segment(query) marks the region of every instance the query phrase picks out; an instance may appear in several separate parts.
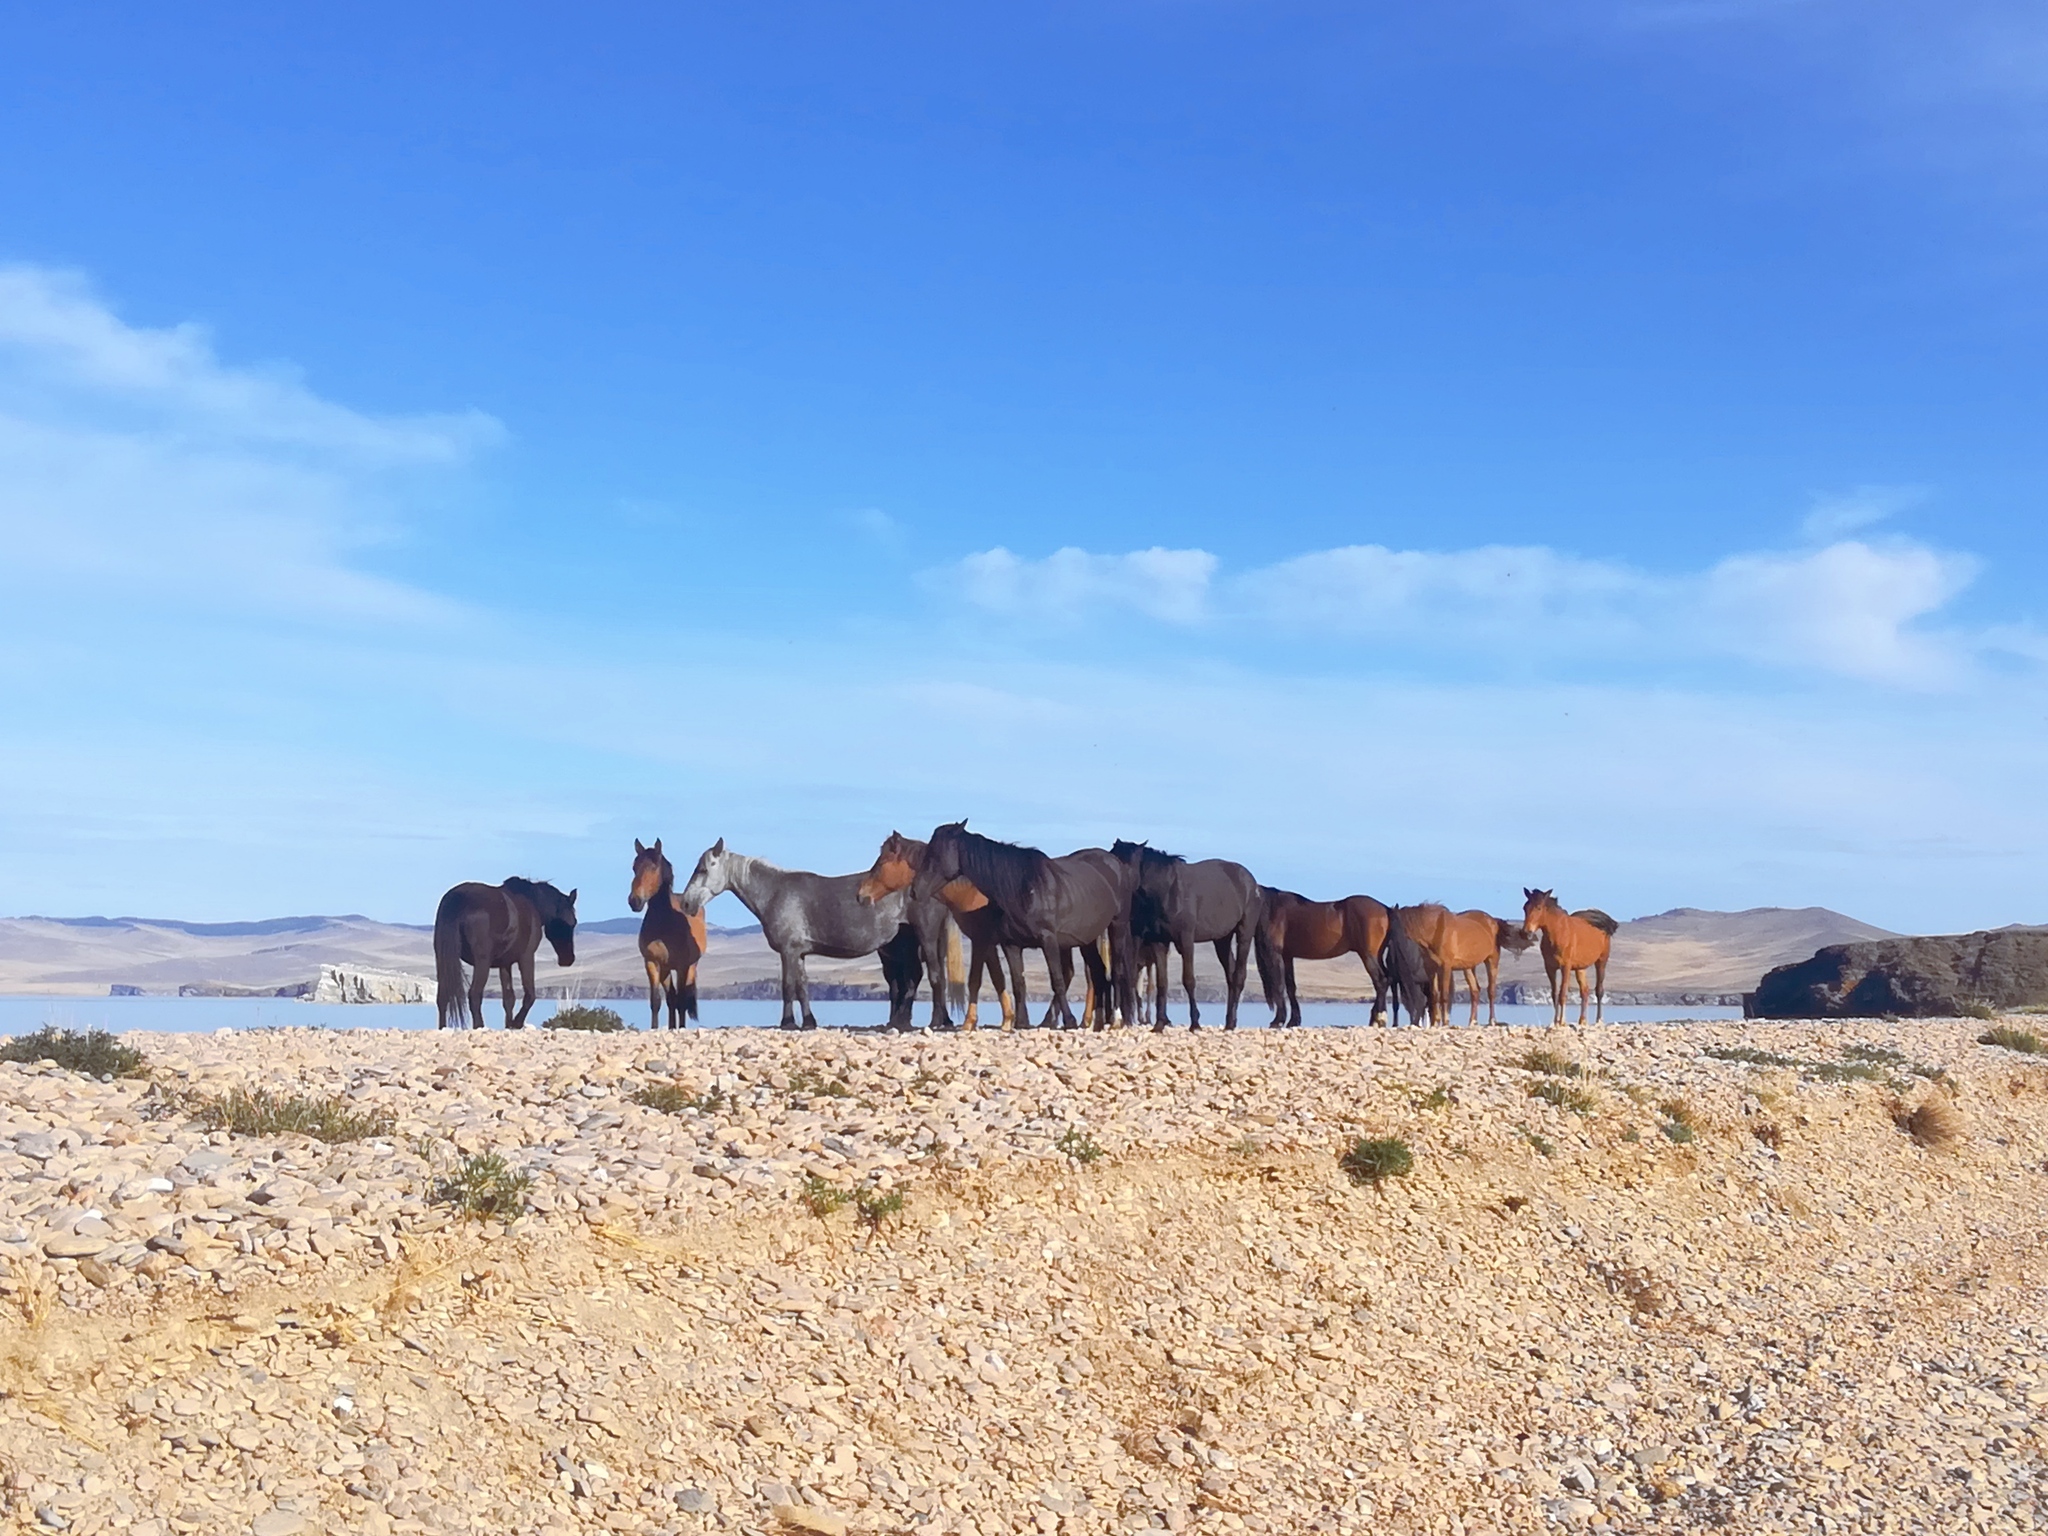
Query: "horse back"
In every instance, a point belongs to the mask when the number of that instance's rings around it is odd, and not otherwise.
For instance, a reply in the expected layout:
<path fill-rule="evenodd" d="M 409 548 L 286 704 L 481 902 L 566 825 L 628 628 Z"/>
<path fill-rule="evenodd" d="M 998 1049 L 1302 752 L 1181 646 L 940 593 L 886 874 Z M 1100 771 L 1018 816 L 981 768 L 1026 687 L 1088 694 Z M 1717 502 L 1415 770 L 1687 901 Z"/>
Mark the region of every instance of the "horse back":
<path fill-rule="evenodd" d="M 437 909 L 435 927 L 437 938 L 446 930 L 459 938 L 463 958 L 473 966 L 493 968 L 531 957 L 538 948 L 543 931 L 539 913 L 532 903 L 503 887 L 466 881 L 446 891 Z"/>

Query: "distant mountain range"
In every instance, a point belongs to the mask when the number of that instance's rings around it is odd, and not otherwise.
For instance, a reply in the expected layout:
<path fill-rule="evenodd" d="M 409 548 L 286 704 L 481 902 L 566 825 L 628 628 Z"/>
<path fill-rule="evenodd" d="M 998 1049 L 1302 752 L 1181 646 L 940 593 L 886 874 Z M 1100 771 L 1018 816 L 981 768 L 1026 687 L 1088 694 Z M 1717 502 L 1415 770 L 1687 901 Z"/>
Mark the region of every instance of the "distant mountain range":
<path fill-rule="evenodd" d="M 431 977 L 431 929 L 348 915 L 287 917 L 229 924 L 121 917 L 0 919 L 0 995 L 104 995 L 115 988 L 151 993 L 277 993 L 309 983 L 323 966 Z M 1773 966 L 1807 958 L 1824 945 L 1896 936 L 1825 908 L 1760 908 L 1731 913 L 1682 908 L 1621 924 L 1609 976 L 1610 995 L 1660 1003 L 1736 997 Z M 645 980 L 637 952 L 638 917 L 584 923 L 578 930 L 577 964 L 567 972 L 555 966 L 544 945 L 537 981 L 548 997 L 645 997 Z M 775 995 L 779 965 L 756 925 L 713 929 L 701 982 L 705 996 Z M 1356 999 L 1367 990 L 1361 966 L 1349 959 L 1298 964 L 1298 984 L 1305 998 Z M 869 960 L 811 962 L 814 995 L 881 995 L 880 968 Z M 1503 980 L 1533 990 L 1545 986 L 1539 958 L 1534 950 L 1507 958 Z M 1220 993 L 1221 975 L 1206 945 L 1198 955 L 1198 980 L 1204 994 Z"/>

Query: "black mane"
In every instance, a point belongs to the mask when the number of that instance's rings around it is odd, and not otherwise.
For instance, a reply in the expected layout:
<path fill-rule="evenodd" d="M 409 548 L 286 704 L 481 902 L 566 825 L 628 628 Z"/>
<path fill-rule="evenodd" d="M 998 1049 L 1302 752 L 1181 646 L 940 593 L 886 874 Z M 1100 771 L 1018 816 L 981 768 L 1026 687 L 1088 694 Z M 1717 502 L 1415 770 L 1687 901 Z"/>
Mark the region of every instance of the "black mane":
<path fill-rule="evenodd" d="M 508 893 L 525 898 L 533 904 L 545 923 L 573 920 L 568 896 L 547 881 L 537 881 L 515 876 L 504 880 L 503 887 Z"/>
<path fill-rule="evenodd" d="M 1152 847 L 1147 843 L 1119 839 L 1111 846 L 1113 855 L 1129 864 L 1134 858 L 1141 869 L 1182 864 L 1186 862 L 1183 857 Z"/>
<path fill-rule="evenodd" d="M 1025 911 L 1032 891 L 1049 863 L 1048 856 L 1036 849 L 995 840 L 967 830 L 962 823 L 939 828 L 932 841 L 948 836 L 956 842 L 960 875 L 967 879 L 995 906 L 1011 913 Z"/>

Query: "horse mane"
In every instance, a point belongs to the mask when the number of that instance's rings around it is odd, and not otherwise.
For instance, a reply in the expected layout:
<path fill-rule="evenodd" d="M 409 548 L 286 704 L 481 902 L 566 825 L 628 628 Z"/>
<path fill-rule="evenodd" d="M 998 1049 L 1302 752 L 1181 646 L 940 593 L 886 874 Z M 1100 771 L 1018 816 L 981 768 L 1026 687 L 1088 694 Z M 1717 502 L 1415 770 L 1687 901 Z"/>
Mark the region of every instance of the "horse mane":
<path fill-rule="evenodd" d="M 1033 891 L 1050 860 L 1041 850 L 996 840 L 967 830 L 963 824 L 955 824 L 934 835 L 949 835 L 956 839 L 959 850 L 959 872 L 994 905 L 1009 913 L 1021 913 L 1028 909 Z"/>
<path fill-rule="evenodd" d="M 1112 846 L 1111 851 L 1114 856 L 1128 863 L 1134 855 L 1141 868 L 1147 866 L 1164 866 L 1186 863 L 1185 858 L 1151 846 L 1147 843 L 1118 839 Z"/>
<path fill-rule="evenodd" d="M 514 876 L 503 881 L 502 888 L 511 894 L 523 897 L 532 903 L 545 920 L 557 920 L 562 912 L 569 904 L 567 895 L 547 881 L 540 881 Z"/>
<path fill-rule="evenodd" d="M 1587 908 L 1569 914 L 1599 929 L 1611 937 L 1617 932 L 1619 925 L 1617 921 L 1600 909 Z"/>
<path fill-rule="evenodd" d="M 1521 923 L 1495 917 L 1493 920 L 1496 926 L 1496 941 L 1500 947 L 1518 953 L 1525 951 L 1536 941 L 1525 930 Z"/>

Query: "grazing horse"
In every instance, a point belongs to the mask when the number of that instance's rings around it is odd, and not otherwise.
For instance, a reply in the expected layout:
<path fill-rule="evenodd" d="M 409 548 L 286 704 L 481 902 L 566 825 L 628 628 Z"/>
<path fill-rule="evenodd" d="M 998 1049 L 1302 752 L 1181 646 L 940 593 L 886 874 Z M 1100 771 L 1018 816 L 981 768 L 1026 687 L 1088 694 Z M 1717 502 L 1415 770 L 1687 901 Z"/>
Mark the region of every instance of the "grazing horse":
<path fill-rule="evenodd" d="M 697 972 L 708 943 L 703 911 L 685 913 L 673 887 L 674 866 L 663 854 L 661 838 L 649 849 L 637 840 L 628 904 L 633 912 L 646 911 L 637 939 L 650 987 L 650 1032 L 661 1027 L 664 999 L 667 1004 L 669 1029 L 686 1028 L 685 1020 L 698 1018 Z"/>
<path fill-rule="evenodd" d="M 715 896 L 730 890 L 761 921 L 764 937 L 781 959 L 782 1029 L 795 1029 L 800 1005 L 803 1030 L 818 1028 L 810 1000 L 806 962 L 809 955 L 848 959 L 875 953 L 880 957 L 890 993 L 890 1028 L 907 1027 L 924 964 L 919 931 L 910 923 L 912 900 L 902 892 L 869 904 L 857 895 L 862 875 L 827 876 L 784 869 L 761 859 L 727 851 L 722 837 L 698 862 L 680 897 L 685 913 L 698 913 Z M 946 1026 L 943 971 L 934 969 L 933 1024 Z"/>
<path fill-rule="evenodd" d="M 913 896 L 931 897 L 952 880 L 966 879 L 1004 913 L 1014 932 L 1045 955 L 1053 994 L 1044 1022 L 1066 1028 L 1079 1027 L 1065 996 L 1072 976 L 1067 947 L 1079 945 L 1091 985 L 1095 1029 L 1104 1028 L 1117 1005 L 1128 1019 L 1136 1014 L 1129 925 L 1135 871 L 1104 849 L 1086 849 L 1059 857 L 969 832 L 964 821 L 937 827 L 930 838 L 911 888 Z M 1106 968 L 1098 941 L 1107 936 L 1111 950 Z"/>
<path fill-rule="evenodd" d="M 1470 1009 L 1469 1023 L 1476 1025 L 1480 970 L 1485 972 L 1489 1025 L 1497 1023 L 1496 994 L 1500 950 L 1505 947 L 1520 953 L 1532 942 L 1520 925 L 1476 909 L 1453 913 L 1433 907 L 1403 909 L 1405 913 L 1430 912 L 1427 934 L 1418 928 L 1416 936 L 1429 951 L 1438 989 L 1432 999 L 1432 1021 L 1447 1023 L 1456 979 L 1461 973 L 1466 979 Z"/>
<path fill-rule="evenodd" d="M 964 1027 L 969 1030 L 977 1028 L 979 991 L 985 974 L 994 980 L 1004 1031 L 1011 1029 L 1023 1003 L 1025 985 L 1021 941 L 1011 937 L 1008 919 L 971 882 L 959 878 L 938 889 L 937 898 L 951 913 L 955 927 L 952 935 L 965 934 L 971 954 L 965 977 L 966 993 Z M 870 903 L 911 887 L 925 853 L 927 844 L 893 830 L 881 845 L 874 864 L 857 889 L 861 899 Z M 951 936 L 947 967 L 952 980 L 959 982 L 957 936 Z M 1007 958 L 1012 983 L 1004 986 L 1003 965 Z"/>
<path fill-rule="evenodd" d="M 1254 930 L 1254 952 L 1266 1001 L 1274 1012 L 1271 1028 L 1299 1026 L 1302 1020 L 1294 966 L 1295 959 L 1328 959 L 1352 952 L 1359 956 L 1375 989 L 1371 1018 L 1381 1024 L 1387 1020 L 1388 982 L 1383 963 L 1388 927 L 1388 908 L 1370 896 L 1356 895 L 1333 902 L 1313 901 L 1289 891 L 1266 888 Z"/>
<path fill-rule="evenodd" d="M 1450 915 L 1440 904 L 1427 903 L 1388 908 L 1388 927 L 1381 961 L 1389 990 L 1390 1022 L 1397 1025 L 1401 1007 L 1407 1007 L 1412 1025 L 1438 1022 L 1440 994 L 1448 997 L 1446 974 L 1434 955 L 1443 921 Z"/>
<path fill-rule="evenodd" d="M 1112 845 L 1111 854 L 1136 871 L 1137 883 L 1131 902 L 1132 939 L 1141 963 L 1150 961 L 1154 977 L 1154 1032 L 1163 1031 L 1169 1023 L 1164 954 L 1152 955 L 1152 946 L 1170 946 L 1179 952 L 1192 1029 L 1200 1029 L 1194 954 L 1196 944 L 1212 942 L 1226 978 L 1225 1030 L 1235 1030 L 1254 933 L 1261 912 L 1260 887 L 1245 866 L 1216 858 L 1195 862 L 1120 838 Z"/>
<path fill-rule="evenodd" d="M 1525 911 L 1522 930 L 1529 939 L 1541 939 L 1541 953 L 1553 994 L 1554 1026 L 1563 1025 L 1571 975 L 1578 979 L 1580 1005 L 1578 1025 L 1586 1023 L 1587 989 L 1586 970 L 1595 971 L 1595 1022 L 1604 1022 L 1605 974 L 1611 951 L 1611 940 L 1619 924 L 1599 909 L 1586 909 L 1567 914 L 1550 891 L 1525 888 Z"/>
<path fill-rule="evenodd" d="M 437 1027 L 483 1027 L 483 1000 L 491 970 L 500 971 L 506 1029 L 522 1029 L 535 999 L 535 956 L 543 936 L 553 945 L 560 967 L 574 963 L 575 889 L 565 895 L 551 884 L 513 877 L 496 887 L 469 881 L 446 891 L 437 908 L 433 934 L 437 987 Z M 518 966 L 525 998 L 514 1014 L 512 969 Z M 466 992 L 462 964 L 473 967 Z"/>

